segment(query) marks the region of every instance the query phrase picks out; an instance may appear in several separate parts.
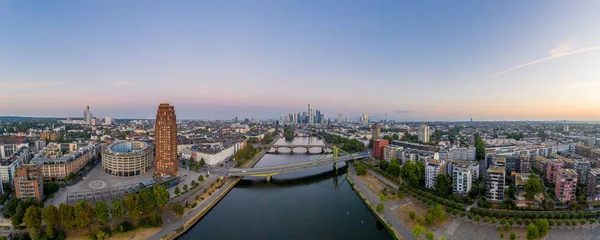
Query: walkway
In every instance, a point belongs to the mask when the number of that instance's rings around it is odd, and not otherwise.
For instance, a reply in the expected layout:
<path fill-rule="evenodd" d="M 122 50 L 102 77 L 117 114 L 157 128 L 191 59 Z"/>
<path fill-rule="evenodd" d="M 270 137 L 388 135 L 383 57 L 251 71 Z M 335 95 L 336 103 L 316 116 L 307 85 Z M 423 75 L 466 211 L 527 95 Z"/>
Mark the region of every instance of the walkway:
<path fill-rule="evenodd" d="M 397 201 L 387 201 L 383 203 L 385 207 L 383 214 L 383 219 L 392 225 L 401 236 L 403 239 L 410 240 L 416 240 L 411 230 L 407 227 L 397 218 L 397 214 L 396 210 L 407 201 L 405 200 L 399 202 Z M 354 183 L 357 188 L 365 195 L 374 206 L 378 205 L 380 202 L 378 193 L 373 193 L 364 183 L 357 179 L 356 172 L 352 164 L 348 164 L 349 167 L 348 174 L 351 179 Z M 386 179 L 381 177 L 373 171 L 368 170 L 371 175 L 375 177 L 394 188 L 398 190 L 398 185 Z"/>

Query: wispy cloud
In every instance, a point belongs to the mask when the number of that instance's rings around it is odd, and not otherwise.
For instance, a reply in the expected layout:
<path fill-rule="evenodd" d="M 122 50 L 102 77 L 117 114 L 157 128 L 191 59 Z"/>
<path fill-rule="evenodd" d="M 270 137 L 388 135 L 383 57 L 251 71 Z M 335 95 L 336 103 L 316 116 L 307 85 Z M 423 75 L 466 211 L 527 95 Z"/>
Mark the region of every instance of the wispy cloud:
<path fill-rule="evenodd" d="M 133 86 L 137 85 L 136 83 L 125 81 L 121 81 L 113 83 L 113 85 L 118 86 Z"/>
<path fill-rule="evenodd" d="M 573 49 L 573 45 L 571 41 L 567 41 L 565 42 L 559 43 L 553 48 L 549 51 L 551 57 L 559 57 L 564 55 Z"/>
<path fill-rule="evenodd" d="M 5 86 L 2 87 L 2 89 L 15 90 L 27 89 L 38 88 L 50 87 L 60 85 L 65 83 L 66 82 L 58 81 L 53 81 L 51 82 L 29 82 L 25 83 L 9 84 Z"/>
<path fill-rule="evenodd" d="M 550 50 L 551 56 L 526 63 L 498 72 L 487 78 L 482 80 L 473 82 L 466 85 L 463 87 L 468 87 L 478 83 L 488 81 L 497 77 L 519 69 L 539 63 L 567 56 L 587 52 L 596 50 L 600 50 L 600 45 L 580 49 L 571 51 L 568 51 L 572 48 L 571 44 L 565 43 L 561 43 L 554 48 Z"/>
<path fill-rule="evenodd" d="M 402 114 L 407 114 L 411 112 L 408 110 L 396 110 L 392 112 L 395 112 L 393 113 Z"/>
<path fill-rule="evenodd" d="M 568 84 L 563 86 L 563 88 L 568 89 L 576 89 L 587 88 L 591 88 L 600 87 L 600 82 L 581 82 L 579 83 L 574 83 Z"/>

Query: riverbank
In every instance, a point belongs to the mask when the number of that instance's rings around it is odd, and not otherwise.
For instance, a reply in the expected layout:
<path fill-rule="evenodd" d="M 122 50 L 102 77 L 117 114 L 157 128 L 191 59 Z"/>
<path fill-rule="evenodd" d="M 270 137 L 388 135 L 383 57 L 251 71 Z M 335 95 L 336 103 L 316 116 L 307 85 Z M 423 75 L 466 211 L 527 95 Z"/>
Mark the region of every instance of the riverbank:
<path fill-rule="evenodd" d="M 217 205 L 219 201 L 229 193 L 242 178 L 240 177 L 227 179 L 223 186 L 197 207 L 181 218 L 174 218 L 174 222 L 167 221 L 167 225 L 159 232 L 154 235 L 150 239 L 170 240 L 175 239 L 185 233 L 207 214 L 213 207 Z M 263 148 L 263 150 L 254 156 L 252 160 L 244 165 L 243 167 L 254 167 L 267 152 L 270 148 L 278 139 L 274 139 L 272 143 Z"/>
<path fill-rule="evenodd" d="M 346 176 L 347 180 L 351 186 L 357 194 L 363 201 L 372 212 L 379 220 L 384 226 L 390 234 L 394 239 L 408 239 L 413 240 L 415 239 L 409 229 L 396 220 L 394 211 L 391 210 L 396 207 L 392 207 L 392 209 L 385 207 L 382 213 L 376 212 L 376 206 L 381 202 L 378 196 L 373 194 L 362 182 L 358 181 L 354 167 L 352 164 L 348 164 L 348 172 Z M 393 220 L 388 222 L 388 219 Z"/>

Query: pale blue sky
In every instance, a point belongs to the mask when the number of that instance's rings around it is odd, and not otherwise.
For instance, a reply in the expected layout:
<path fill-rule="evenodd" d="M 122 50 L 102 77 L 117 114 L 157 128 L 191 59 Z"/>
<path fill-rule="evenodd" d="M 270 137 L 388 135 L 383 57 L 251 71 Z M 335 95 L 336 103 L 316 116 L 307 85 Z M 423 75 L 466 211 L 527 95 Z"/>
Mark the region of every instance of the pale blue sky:
<path fill-rule="evenodd" d="M 308 102 L 332 117 L 339 112 L 351 117 L 364 113 L 403 120 L 458 120 L 559 119 L 600 120 L 600 26 L 600 1 L 422 1 L 416 2 L 382 1 L 247 1 L 0 1 L 0 115 L 49 116 L 80 116 L 86 104 L 98 116 L 129 117 L 153 117 L 159 102 L 172 102 L 180 118 L 224 118 L 241 117 L 273 118 L 292 111 L 304 111 Z M 550 56 L 554 58 L 494 76 L 502 71 Z"/>

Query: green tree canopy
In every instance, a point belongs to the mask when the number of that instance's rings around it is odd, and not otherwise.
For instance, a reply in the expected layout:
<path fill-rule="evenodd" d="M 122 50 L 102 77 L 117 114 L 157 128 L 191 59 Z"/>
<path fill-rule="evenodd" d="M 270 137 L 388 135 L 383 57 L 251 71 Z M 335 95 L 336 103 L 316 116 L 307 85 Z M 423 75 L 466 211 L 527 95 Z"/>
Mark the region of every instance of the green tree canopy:
<path fill-rule="evenodd" d="M 41 213 L 42 219 L 46 224 L 47 226 L 46 230 L 46 234 L 50 236 L 50 237 L 54 237 L 54 232 L 56 227 L 59 226 L 60 222 L 59 213 L 58 209 L 53 205 L 48 205 L 43 208 Z"/>
<path fill-rule="evenodd" d="M 85 227 L 93 220 L 94 214 L 93 208 L 87 202 L 83 200 L 81 200 L 75 204 L 73 208 L 74 209 L 75 217 L 75 222 L 78 228 L 83 228 Z"/>
<path fill-rule="evenodd" d="M 133 219 L 138 219 L 140 214 L 139 198 L 138 194 L 132 193 L 134 194 L 129 194 L 126 196 L 125 203 L 125 208 L 126 206 L 128 216 Z"/>
<path fill-rule="evenodd" d="M 527 226 L 527 232 L 526 236 L 527 240 L 533 240 L 537 238 L 539 233 L 538 230 L 537 226 L 533 223 L 532 223 Z"/>
<path fill-rule="evenodd" d="M 60 225 L 65 228 L 68 229 L 73 228 L 75 225 L 75 215 L 73 207 L 67 204 L 63 203 L 61 203 L 58 208 L 60 221 Z"/>
<path fill-rule="evenodd" d="M 153 188 L 154 196 L 156 203 L 158 207 L 163 207 L 168 203 L 170 198 L 168 190 L 164 186 L 160 185 Z M 201 175 L 200 175 L 199 178 L 203 176 Z"/>
<path fill-rule="evenodd" d="M 401 169 L 397 161 L 397 159 L 392 159 L 389 164 L 386 171 L 389 174 L 396 177 L 400 175 Z"/>
<path fill-rule="evenodd" d="M 534 177 L 532 177 L 528 179 L 524 188 L 526 195 L 527 198 L 532 198 L 537 194 L 541 193 L 544 189 L 539 179 Z"/>
<path fill-rule="evenodd" d="M 126 212 L 125 204 L 123 200 L 119 198 L 116 199 L 112 201 L 110 210 L 112 218 L 115 219 L 120 219 L 124 217 Z"/>
<path fill-rule="evenodd" d="M 106 224 L 109 218 L 109 208 L 107 204 L 103 201 L 100 201 L 95 204 L 94 213 L 96 219 L 105 224 Z"/>
<path fill-rule="evenodd" d="M 436 193 L 440 196 L 447 196 L 452 188 L 452 181 L 449 175 L 445 173 L 440 173 L 437 177 L 436 182 L 434 186 Z"/>
<path fill-rule="evenodd" d="M 180 204 L 174 204 L 172 207 L 173 212 L 178 216 L 181 217 L 183 215 L 184 211 L 184 207 Z"/>
<path fill-rule="evenodd" d="M 26 211 L 23 219 L 26 226 L 30 229 L 35 229 L 39 230 L 41 226 L 41 220 L 42 222 L 41 214 L 41 210 L 36 206 L 29 206 Z"/>
<path fill-rule="evenodd" d="M 538 235 L 536 236 L 540 237 L 545 236 L 547 233 L 548 235 L 549 227 L 549 221 L 548 223 L 547 219 L 537 219 L 534 224 L 535 224 L 538 230 Z"/>
<path fill-rule="evenodd" d="M 144 211 L 145 212 L 150 212 L 156 205 L 155 198 L 152 189 L 148 188 L 147 188 L 140 190 L 139 197 L 139 203 L 140 209 Z"/>
<path fill-rule="evenodd" d="M 415 238 L 419 238 L 423 233 L 425 233 L 426 230 L 425 229 L 421 224 L 416 224 L 413 228 L 413 234 Z"/>

